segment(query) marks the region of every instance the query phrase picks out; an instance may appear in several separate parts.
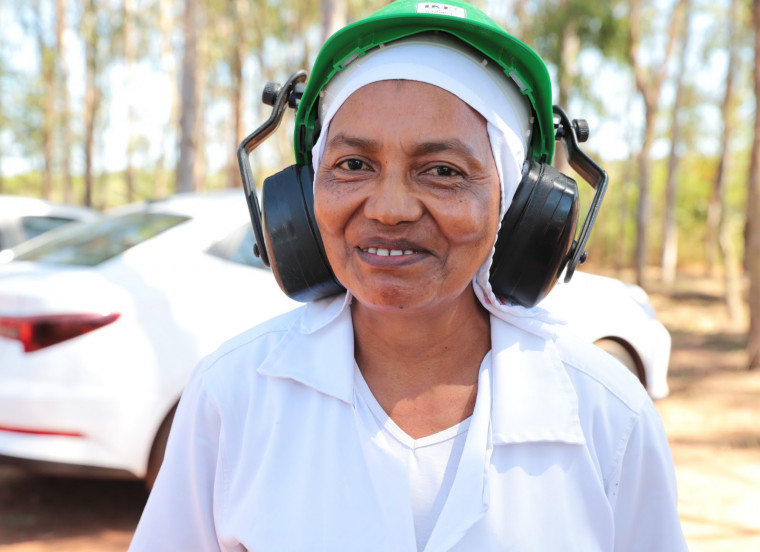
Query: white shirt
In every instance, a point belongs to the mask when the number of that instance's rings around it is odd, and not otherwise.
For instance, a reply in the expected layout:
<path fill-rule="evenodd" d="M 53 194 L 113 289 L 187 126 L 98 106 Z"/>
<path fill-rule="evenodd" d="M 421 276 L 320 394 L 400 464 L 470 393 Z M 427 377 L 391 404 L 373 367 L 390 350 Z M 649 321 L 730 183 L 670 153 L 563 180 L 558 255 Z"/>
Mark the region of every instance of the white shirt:
<path fill-rule="evenodd" d="M 314 303 L 268 322 L 234 338 L 201 363 L 185 389 L 170 436 L 165 461 L 135 534 L 130 551 L 375 551 L 412 552 L 417 550 L 406 462 L 381 453 L 372 441 L 382 435 L 357 421 L 352 322 L 341 297 Z M 424 551 L 686 551 L 677 513 L 673 464 L 661 420 L 641 385 L 630 373 L 597 348 L 568 336 L 545 340 L 491 316 L 491 361 L 480 372 L 476 402 L 454 481 Z"/>
<path fill-rule="evenodd" d="M 397 457 L 405 461 L 409 479 L 410 494 L 417 550 L 423 550 L 438 519 L 452 487 L 466 439 L 470 418 L 444 430 L 415 440 L 402 430 L 385 412 L 372 393 L 357 366 L 355 366 L 355 376 L 357 422 L 364 425 L 363 431 L 379 431 L 384 435 L 373 440 L 381 452 L 392 458 Z M 483 363 L 490 363 L 490 354 L 486 354 Z"/>

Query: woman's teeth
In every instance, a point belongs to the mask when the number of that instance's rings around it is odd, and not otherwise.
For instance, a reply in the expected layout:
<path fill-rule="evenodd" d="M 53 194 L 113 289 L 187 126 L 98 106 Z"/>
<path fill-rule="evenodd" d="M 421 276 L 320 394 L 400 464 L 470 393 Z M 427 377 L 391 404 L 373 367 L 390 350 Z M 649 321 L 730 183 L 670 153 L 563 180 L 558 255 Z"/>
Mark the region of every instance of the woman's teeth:
<path fill-rule="evenodd" d="M 407 250 L 387 249 L 370 247 L 362 250 L 368 253 L 373 254 L 380 256 L 395 256 L 410 255 L 414 253 L 414 250 Z"/>

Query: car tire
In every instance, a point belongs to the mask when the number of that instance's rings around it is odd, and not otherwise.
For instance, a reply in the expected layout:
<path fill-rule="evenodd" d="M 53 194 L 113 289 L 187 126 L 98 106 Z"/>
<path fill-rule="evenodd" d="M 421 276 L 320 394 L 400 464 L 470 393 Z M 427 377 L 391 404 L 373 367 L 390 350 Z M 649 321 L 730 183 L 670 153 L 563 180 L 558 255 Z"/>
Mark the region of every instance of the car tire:
<path fill-rule="evenodd" d="M 601 338 L 594 343 L 596 345 L 617 359 L 637 377 L 644 387 L 646 387 L 646 378 L 641 361 L 633 349 L 627 344 L 613 338 Z"/>
<path fill-rule="evenodd" d="M 149 492 L 152 489 L 164 458 L 167 442 L 177 405 L 175 404 L 165 417 L 158 430 L 154 439 L 149 458 L 147 470 L 145 478 L 145 484 Z"/>

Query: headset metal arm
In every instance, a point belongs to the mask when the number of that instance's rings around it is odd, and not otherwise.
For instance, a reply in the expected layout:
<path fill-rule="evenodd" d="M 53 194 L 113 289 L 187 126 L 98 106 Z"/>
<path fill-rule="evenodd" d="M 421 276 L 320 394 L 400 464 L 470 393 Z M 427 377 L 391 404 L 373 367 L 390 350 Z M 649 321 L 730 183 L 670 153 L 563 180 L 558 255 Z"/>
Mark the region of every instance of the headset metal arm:
<path fill-rule="evenodd" d="M 580 149 L 576 129 L 562 108 L 556 105 L 552 109 L 560 119 L 555 133 L 556 139 L 562 142 L 570 165 L 580 176 L 594 188 L 595 192 L 588 212 L 582 226 L 578 238 L 573 244 L 570 251 L 564 281 L 569 282 L 578 264 L 582 264 L 588 255 L 585 249 L 592 227 L 595 221 L 608 184 L 608 176 L 605 170 Z"/>
<path fill-rule="evenodd" d="M 261 213 L 256 192 L 252 168 L 250 162 L 250 153 L 271 135 L 278 127 L 281 122 L 287 107 L 296 105 L 291 98 L 297 84 L 306 80 L 307 71 L 301 70 L 290 76 L 284 85 L 278 91 L 274 100 L 272 112 L 267 120 L 258 128 L 241 142 L 237 150 L 237 157 L 243 185 L 253 225 L 255 241 L 254 252 L 267 267 L 270 263 L 264 240 L 261 222 Z"/>

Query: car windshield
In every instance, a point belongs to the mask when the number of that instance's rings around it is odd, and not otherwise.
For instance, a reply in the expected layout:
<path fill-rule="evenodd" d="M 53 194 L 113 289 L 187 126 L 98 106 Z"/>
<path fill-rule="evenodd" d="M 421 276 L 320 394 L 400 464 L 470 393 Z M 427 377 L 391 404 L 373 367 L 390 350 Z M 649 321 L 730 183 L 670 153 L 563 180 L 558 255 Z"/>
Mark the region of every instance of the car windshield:
<path fill-rule="evenodd" d="M 188 219 L 189 218 L 172 214 L 139 212 L 104 219 L 88 224 L 73 225 L 61 228 L 50 240 L 46 240 L 31 248 L 19 252 L 14 260 L 33 261 L 56 264 L 83 266 L 95 266 L 135 246 Z"/>
<path fill-rule="evenodd" d="M 50 216 L 26 216 L 21 219 L 21 224 L 27 238 L 32 238 L 65 224 L 72 222 L 72 219 L 62 217 Z"/>

